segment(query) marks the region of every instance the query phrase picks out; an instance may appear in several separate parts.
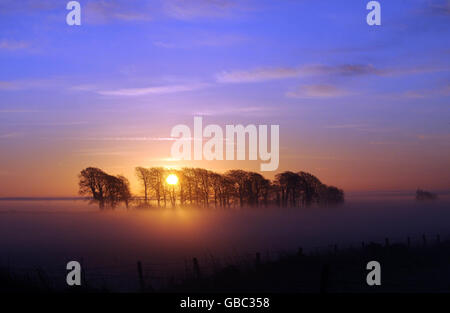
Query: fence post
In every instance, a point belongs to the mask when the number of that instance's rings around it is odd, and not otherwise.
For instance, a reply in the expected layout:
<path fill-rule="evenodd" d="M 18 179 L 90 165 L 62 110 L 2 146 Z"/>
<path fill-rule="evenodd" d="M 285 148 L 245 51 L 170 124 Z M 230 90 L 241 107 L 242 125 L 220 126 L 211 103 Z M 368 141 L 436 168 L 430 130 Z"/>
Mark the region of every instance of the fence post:
<path fill-rule="evenodd" d="M 385 246 L 388 247 L 389 247 L 389 238 L 385 238 Z"/>
<path fill-rule="evenodd" d="M 300 247 L 298 249 L 298 255 L 299 257 L 303 257 L 303 249 L 304 248 Z"/>
<path fill-rule="evenodd" d="M 198 261 L 196 257 L 194 257 L 193 260 L 193 265 L 194 277 L 197 279 L 201 278 L 201 275 Z"/>
<path fill-rule="evenodd" d="M 362 249 L 366 248 L 365 247 L 365 243 L 363 240 L 361 243 Z"/>
<path fill-rule="evenodd" d="M 423 245 L 426 246 L 427 244 L 426 237 L 424 233 L 422 236 L 423 241 Z"/>
<path fill-rule="evenodd" d="M 338 250 L 338 246 L 336 243 L 334 246 L 334 253 L 337 254 Z"/>
<path fill-rule="evenodd" d="M 407 244 L 408 248 L 410 248 L 411 244 L 410 238 L 408 235 L 407 240 Z"/>
<path fill-rule="evenodd" d="M 142 264 L 141 261 L 138 261 L 137 264 L 137 268 L 139 280 L 139 284 L 141 292 L 144 292 L 145 290 L 145 284 L 143 276 Z"/>
<path fill-rule="evenodd" d="M 441 241 L 440 240 L 440 234 L 437 234 L 437 244 L 439 245 Z"/>

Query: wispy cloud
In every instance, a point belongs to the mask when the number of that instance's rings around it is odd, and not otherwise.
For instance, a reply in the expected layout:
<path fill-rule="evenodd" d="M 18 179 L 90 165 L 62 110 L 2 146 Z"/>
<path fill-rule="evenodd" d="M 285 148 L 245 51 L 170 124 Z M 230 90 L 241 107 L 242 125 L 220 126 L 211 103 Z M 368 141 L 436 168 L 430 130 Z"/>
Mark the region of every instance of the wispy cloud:
<path fill-rule="evenodd" d="M 10 90 L 14 91 L 15 90 L 36 89 L 51 88 L 56 88 L 54 87 L 60 88 L 64 84 L 62 79 L 58 79 L 36 79 L 24 80 L 4 81 L 0 81 L 0 90 Z"/>
<path fill-rule="evenodd" d="M 422 99 L 431 97 L 442 96 L 450 96 L 450 84 L 446 84 L 446 85 L 440 87 L 429 89 L 425 89 L 409 90 L 399 94 L 400 95 L 394 96 L 399 98 L 418 99 Z"/>
<path fill-rule="evenodd" d="M 0 113 L 36 113 L 41 111 L 36 110 L 22 109 L 0 109 Z"/>
<path fill-rule="evenodd" d="M 155 6 L 152 2 L 143 0 L 116 0 L 112 1 L 106 0 L 91 0 L 89 1 L 80 1 L 82 9 L 82 23 L 94 24 L 103 23 L 120 20 L 129 22 L 132 21 L 146 21 L 151 19 L 150 13 L 155 11 Z M 65 11 L 66 5 L 69 1 L 53 0 L 0 0 L 0 14 L 26 14 L 30 13 L 51 14 L 55 15 Z"/>
<path fill-rule="evenodd" d="M 331 156 L 323 155 L 315 155 L 295 154 L 286 154 L 282 156 L 284 157 L 282 158 L 289 159 L 305 159 L 320 160 L 324 160 L 343 161 L 349 161 L 352 159 L 340 157 L 329 155 Z"/>
<path fill-rule="evenodd" d="M 96 85 L 92 84 L 80 84 L 82 85 L 77 85 L 69 87 L 70 90 L 75 91 L 94 91 L 98 90 L 98 87 Z"/>
<path fill-rule="evenodd" d="M 24 49 L 28 48 L 30 45 L 28 42 L 22 41 L 9 40 L 3 39 L 5 40 L 0 40 L 0 50 L 7 50 L 12 51 Z"/>
<path fill-rule="evenodd" d="M 259 68 L 248 70 L 224 71 L 216 75 L 216 80 L 221 83 L 246 83 L 293 78 L 303 76 L 326 75 L 339 75 L 346 76 L 367 75 L 372 74 L 377 75 L 383 73 L 372 65 L 348 64 L 343 65 L 332 66 L 326 65 L 309 65 L 298 67 Z"/>
<path fill-rule="evenodd" d="M 84 149 L 80 150 L 74 151 L 74 154 L 80 156 L 87 156 L 91 157 L 96 156 L 119 156 L 132 155 L 133 153 L 132 151 L 126 150 L 121 150 L 117 151 L 117 150 L 97 149 Z"/>
<path fill-rule="evenodd" d="M 210 109 L 196 112 L 192 115 L 199 116 L 214 116 L 227 115 L 240 114 L 238 115 L 247 114 L 252 114 L 252 116 L 259 113 L 260 114 L 266 114 L 273 111 L 274 109 L 267 107 L 253 106 L 249 106 L 251 107 L 227 107 L 216 109 Z"/>
<path fill-rule="evenodd" d="M 331 129 L 356 129 L 365 128 L 369 125 L 365 124 L 342 124 L 338 125 L 328 125 L 324 128 Z"/>
<path fill-rule="evenodd" d="M 176 138 L 166 137 L 156 137 L 134 136 L 120 136 L 114 137 L 74 137 L 66 138 L 64 139 L 71 140 L 93 141 L 172 141 L 176 140 Z"/>
<path fill-rule="evenodd" d="M 193 84 L 185 84 L 173 85 L 155 86 L 140 88 L 131 88 L 112 90 L 103 90 L 97 91 L 98 94 L 108 96 L 140 96 L 156 94 L 166 94 L 184 92 L 188 91 L 192 91 L 206 88 L 209 85 L 205 83 L 197 83 Z"/>
<path fill-rule="evenodd" d="M 382 70 L 376 68 L 371 64 L 344 64 L 335 66 L 325 65 L 310 65 L 300 68 L 300 74 L 307 75 L 336 75 L 347 76 L 370 75 L 378 75 L 382 74 Z"/>
<path fill-rule="evenodd" d="M 294 98 L 333 98 L 345 96 L 351 94 L 347 91 L 332 85 L 328 85 L 322 84 L 324 85 L 306 85 L 300 86 L 297 90 L 288 92 L 286 94 L 287 97 Z"/>
<path fill-rule="evenodd" d="M 0 81 L 0 90 L 16 90 L 21 89 L 15 82 L 5 81 Z"/>
<path fill-rule="evenodd" d="M 391 127 L 387 127 L 384 125 L 380 125 L 380 126 L 361 123 L 355 124 L 357 123 L 354 124 L 345 124 L 329 125 L 325 126 L 325 129 L 331 129 L 337 131 L 355 131 L 369 133 L 392 133 L 397 131 L 399 130 Z"/>
<path fill-rule="evenodd" d="M 220 18 L 229 17 L 234 11 L 242 9 L 243 7 L 244 0 L 239 1 L 233 0 L 192 0 L 188 1 L 182 0 L 168 0 L 164 2 L 164 10 L 168 16 L 178 19 L 188 20 L 198 18 Z"/>
<path fill-rule="evenodd" d="M 377 68 L 371 64 L 353 64 L 331 65 L 312 64 L 296 67 L 285 67 L 259 68 L 247 70 L 241 70 L 223 71 L 215 75 L 216 81 L 220 83 L 250 83 L 286 79 L 299 77 L 318 76 L 338 76 L 347 77 L 368 75 L 385 76 L 390 76 L 411 75 L 431 72 L 448 71 L 449 67 L 441 67 L 419 66 L 403 68 Z"/>
<path fill-rule="evenodd" d="M 154 41 L 153 44 L 154 46 L 162 48 L 175 48 L 179 47 L 179 44 L 172 42 L 164 41 L 156 40 L 158 41 Z"/>
<path fill-rule="evenodd" d="M 370 141 L 369 144 L 372 145 L 393 145 L 397 146 L 399 145 L 403 145 L 406 143 L 403 141 Z"/>
<path fill-rule="evenodd" d="M 449 142 L 450 138 L 450 133 L 446 133 L 442 134 L 421 134 L 417 136 L 417 139 L 422 140 L 441 140 L 444 142 Z"/>
<path fill-rule="evenodd" d="M 12 133 L 0 134 L 0 139 L 10 139 L 20 137 L 24 135 L 22 133 L 14 132 Z"/>
<path fill-rule="evenodd" d="M 181 39 L 177 38 L 173 41 L 161 40 L 154 41 L 153 44 L 154 46 L 162 48 L 177 48 L 181 49 L 199 47 L 222 47 L 229 46 L 241 43 L 248 39 L 240 35 L 224 34 L 197 34 L 194 36 L 190 37 L 186 39 L 182 38 Z"/>
<path fill-rule="evenodd" d="M 37 1 L 33 0 L 23 0 L 19 1 L 15 0 L 0 0 L 0 14 L 5 13 L 17 13 L 38 12 L 54 10 L 61 6 L 61 1 L 55 0 L 41 0 Z"/>
<path fill-rule="evenodd" d="M 138 96 L 177 93 L 198 90 L 206 88 L 210 86 L 210 84 L 201 82 L 186 83 L 186 79 L 185 81 L 178 80 L 178 82 L 167 83 L 163 85 L 159 85 L 146 87 L 132 88 L 126 88 L 108 89 L 104 86 L 88 83 L 84 84 L 72 85 L 68 78 L 62 77 L 54 77 L 56 78 L 23 80 L 5 81 L 0 81 L 0 90 L 11 91 L 16 91 L 38 89 L 55 89 L 76 92 L 93 92 L 105 96 Z"/>
<path fill-rule="evenodd" d="M 450 70 L 449 66 L 414 66 L 412 67 L 406 67 L 392 68 L 380 70 L 379 74 L 382 76 L 392 76 L 413 75 L 426 73 L 441 72 L 446 72 Z"/>
<path fill-rule="evenodd" d="M 188 20 L 200 18 L 222 18 L 234 16 L 238 12 L 242 12 L 247 9 L 247 3 L 252 2 L 248 0 L 159 0 L 152 1 L 143 0 L 91 0 L 87 1 L 81 1 L 83 12 L 86 17 L 86 21 L 95 23 L 104 22 L 115 20 L 134 21 L 151 19 L 153 14 L 158 15 L 164 14 L 169 17 L 179 19 Z M 54 0 L 0 0 L 0 14 L 8 14 L 44 12 L 56 12 L 64 9 L 68 1 Z"/>
<path fill-rule="evenodd" d="M 403 97 L 413 99 L 419 99 L 424 98 L 426 97 L 425 93 L 414 90 L 410 90 L 403 93 L 402 93 L 400 97 Z"/>
<path fill-rule="evenodd" d="M 131 21 L 146 21 L 151 20 L 150 12 L 155 11 L 144 2 L 137 0 L 117 0 L 115 1 L 99 0 L 86 3 L 86 21 L 89 23 L 106 23 L 115 20 L 120 20 L 128 22 Z"/>
<path fill-rule="evenodd" d="M 424 9 L 425 13 L 441 16 L 449 16 L 450 14 L 450 1 L 448 0 L 431 0 L 430 2 L 429 0 L 427 7 Z"/>
<path fill-rule="evenodd" d="M 216 75 L 217 82 L 222 83 L 248 83 L 282 79 L 291 78 L 299 76 L 299 70 L 294 68 L 260 68 L 260 69 L 237 71 L 224 71 Z"/>

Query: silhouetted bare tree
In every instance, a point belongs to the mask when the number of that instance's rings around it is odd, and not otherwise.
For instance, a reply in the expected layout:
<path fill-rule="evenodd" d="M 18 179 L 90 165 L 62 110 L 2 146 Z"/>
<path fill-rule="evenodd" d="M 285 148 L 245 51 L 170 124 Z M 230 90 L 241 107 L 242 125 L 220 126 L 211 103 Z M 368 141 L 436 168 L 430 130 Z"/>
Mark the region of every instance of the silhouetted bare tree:
<path fill-rule="evenodd" d="M 246 187 L 246 185 L 248 177 L 248 173 L 242 170 L 231 170 L 225 173 L 225 174 L 233 184 L 234 186 L 235 194 L 237 194 L 239 201 L 239 206 L 242 207 L 244 206 L 244 202 Z"/>
<path fill-rule="evenodd" d="M 124 205 L 125 203 L 127 210 L 129 207 L 129 203 L 132 197 L 132 195 L 130 189 L 130 184 L 128 179 L 121 175 L 118 175 L 117 178 L 120 182 L 120 190 L 119 197 L 120 201 L 124 202 Z"/>
<path fill-rule="evenodd" d="M 167 188 L 164 181 L 166 173 L 164 168 L 159 167 L 157 168 L 149 168 L 150 174 L 151 187 L 154 193 L 155 197 L 156 198 L 158 207 L 161 207 L 161 200 L 163 200 L 164 206 L 165 208 L 167 204 Z"/>
<path fill-rule="evenodd" d="M 105 180 L 104 178 L 106 174 L 101 169 L 89 167 L 81 171 L 79 175 L 79 195 L 88 195 L 92 196 L 93 200 L 98 202 L 100 208 L 104 208 L 105 203 L 106 187 Z"/>
<path fill-rule="evenodd" d="M 150 190 L 152 181 L 151 180 L 152 178 L 150 170 L 142 167 L 136 167 L 135 170 L 136 175 L 138 179 L 138 180 L 143 187 L 145 204 L 148 204 L 148 197 Z"/>
<path fill-rule="evenodd" d="M 128 180 L 122 176 L 112 176 L 97 168 L 90 167 L 81 171 L 79 175 L 79 193 L 82 195 L 90 195 L 94 201 L 98 202 L 99 207 L 103 209 L 106 205 L 112 208 L 116 207 L 118 203 L 123 202 L 128 207 L 131 196 Z"/>
<path fill-rule="evenodd" d="M 304 172 L 297 172 L 300 178 L 299 183 L 299 190 L 301 201 L 302 206 L 310 206 L 314 202 L 318 203 L 320 194 L 319 191 L 323 185 L 318 178 L 311 174 Z"/>
<path fill-rule="evenodd" d="M 281 194 L 281 206 L 286 207 L 290 206 L 295 207 L 296 205 L 298 193 L 300 186 L 300 177 L 298 174 L 288 171 L 275 175 L 275 182 L 279 189 Z"/>
<path fill-rule="evenodd" d="M 208 207 L 212 203 L 215 208 L 221 207 L 226 208 L 233 206 L 245 207 L 243 206 L 256 207 L 274 205 L 282 207 L 308 207 L 315 204 L 332 205 L 344 202 L 344 192 L 336 187 L 324 185 L 317 177 L 309 173 L 285 171 L 276 175 L 274 181 L 270 181 L 258 173 L 241 170 L 230 170 L 223 174 L 200 168 L 184 168 L 180 170 L 169 170 L 159 167 L 146 169 L 141 167 L 136 167 L 136 174 L 143 188 L 145 201 L 152 199 L 156 199 L 158 207 L 161 207 L 161 200 L 166 208 L 168 199 L 173 207 L 178 203 L 183 206 L 188 204 L 197 206 Z M 118 199 L 116 188 L 118 178 L 125 182 L 123 177 L 111 177 L 105 187 L 95 179 L 97 171 L 92 171 L 84 183 L 102 207 L 106 201 L 110 205 L 114 205 L 114 200 L 108 199 Z M 175 174 L 178 178 L 178 184 L 169 186 L 166 182 L 166 178 L 171 174 Z M 113 192 L 108 193 L 108 186 Z M 119 199 L 126 199 L 126 195 Z M 124 186 L 123 191 L 128 189 Z"/>
<path fill-rule="evenodd" d="M 326 205 L 334 205 L 339 204 L 344 202 L 344 194 L 343 190 L 333 186 L 322 185 L 320 188 L 319 195 L 319 203 Z"/>
<path fill-rule="evenodd" d="M 295 173 L 287 171 L 276 175 L 274 183 L 277 195 L 277 202 L 280 202 L 282 207 L 288 207 L 286 206 L 295 207 L 299 206 L 308 207 L 315 203 L 330 204 L 337 204 L 344 201 L 344 195 L 343 191 L 335 187 L 329 187 L 323 184 L 318 178 L 311 174 L 304 172 Z"/>

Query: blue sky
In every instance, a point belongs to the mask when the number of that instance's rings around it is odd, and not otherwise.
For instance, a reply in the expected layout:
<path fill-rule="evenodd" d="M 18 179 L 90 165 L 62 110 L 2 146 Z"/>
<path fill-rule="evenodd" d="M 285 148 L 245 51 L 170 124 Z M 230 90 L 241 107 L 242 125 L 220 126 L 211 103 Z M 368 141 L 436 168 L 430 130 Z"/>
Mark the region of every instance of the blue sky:
<path fill-rule="evenodd" d="M 0 174 L 9 182 L 0 188 L 0 196 L 21 195 L 71 195 L 76 193 L 76 174 L 83 166 L 94 165 L 132 178 L 134 166 L 164 165 L 170 154 L 170 143 L 157 139 L 168 137 L 173 126 L 181 123 L 192 124 L 193 115 L 203 115 L 207 123 L 279 124 L 281 137 L 280 169 L 308 170 L 327 182 L 352 190 L 429 188 L 444 189 L 450 187 L 449 34 L 450 1 L 381 0 L 382 26 L 367 26 L 367 1 L 310 0 L 258 1 L 206 0 L 180 1 L 81 1 L 83 25 L 71 27 L 65 24 L 67 0 L 0 1 L 0 144 L 2 148 Z M 255 170 L 258 164 L 223 163 L 177 164 L 224 170 L 239 166 Z"/>

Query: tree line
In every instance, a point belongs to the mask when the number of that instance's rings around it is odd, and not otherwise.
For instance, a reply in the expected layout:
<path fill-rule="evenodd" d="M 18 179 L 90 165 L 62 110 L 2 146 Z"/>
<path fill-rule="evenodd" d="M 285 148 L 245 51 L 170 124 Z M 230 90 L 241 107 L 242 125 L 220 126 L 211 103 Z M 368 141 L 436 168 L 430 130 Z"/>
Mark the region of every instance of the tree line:
<path fill-rule="evenodd" d="M 91 197 L 93 202 L 97 202 L 100 208 L 102 209 L 106 207 L 115 208 L 119 203 L 123 202 L 126 206 L 128 208 L 132 196 L 130 191 L 129 182 L 124 176 L 112 176 L 97 168 L 90 167 L 81 171 L 79 175 L 79 191 L 80 195 L 87 195 Z"/>
<path fill-rule="evenodd" d="M 276 175 L 274 180 L 267 179 L 259 173 L 241 170 L 229 170 L 223 174 L 200 168 L 184 168 L 177 170 L 158 167 L 147 168 L 137 167 L 134 172 L 142 188 L 142 195 L 133 198 L 140 206 L 147 207 L 154 205 L 158 207 L 166 207 L 185 206 L 225 208 L 236 207 L 266 207 L 270 206 L 287 207 L 308 207 L 314 205 L 335 205 L 344 202 L 344 192 L 339 188 L 323 184 L 318 178 L 313 175 L 302 171 L 298 172 L 285 171 Z M 80 195 L 90 195 L 102 208 L 106 206 L 115 207 L 118 203 L 123 202 L 128 206 L 131 196 L 128 180 L 122 176 L 112 176 L 96 168 L 87 168 L 80 173 Z M 167 184 L 166 179 L 170 175 L 176 175 L 179 182 L 175 185 Z"/>

